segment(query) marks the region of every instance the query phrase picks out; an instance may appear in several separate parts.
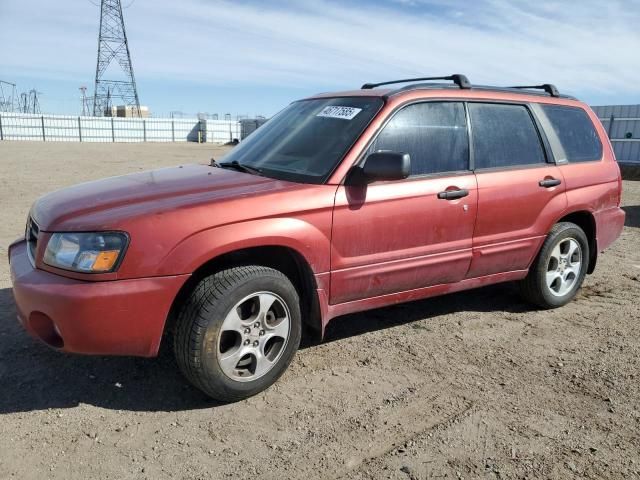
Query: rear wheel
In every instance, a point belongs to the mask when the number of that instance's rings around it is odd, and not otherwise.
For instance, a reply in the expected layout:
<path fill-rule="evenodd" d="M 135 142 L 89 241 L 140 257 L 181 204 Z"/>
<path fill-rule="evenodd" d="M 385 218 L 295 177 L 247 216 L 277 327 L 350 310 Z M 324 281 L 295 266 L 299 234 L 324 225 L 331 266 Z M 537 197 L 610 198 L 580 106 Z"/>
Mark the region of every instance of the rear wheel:
<path fill-rule="evenodd" d="M 587 238 L 583 230 L 575 224 L 568 222 L 562 222 L 557 224 L 552 228 L 526 278 L 520 282 L 520 288 L 523 295 L 526 299 L 543 308 L 556 308 L 564 305 L 571 301 L 582 284 L 588 267 L 589 258 L 589 247 Z"/>
<path fill-rule="evenodd" d="M 177 320 L 174 348 L 178 364 L 181 370 L 194 385 L 213 398 L 223 401 L 235 401 L 256 394 L 273 384 L 288 367 L 299 345 L 301 333 L 301 315 L 297 291 L 286 276 L 277 270 L 260 266 L 245 266 L 225 270 L 205 278 L 200 282 L 182 308 Z"/>

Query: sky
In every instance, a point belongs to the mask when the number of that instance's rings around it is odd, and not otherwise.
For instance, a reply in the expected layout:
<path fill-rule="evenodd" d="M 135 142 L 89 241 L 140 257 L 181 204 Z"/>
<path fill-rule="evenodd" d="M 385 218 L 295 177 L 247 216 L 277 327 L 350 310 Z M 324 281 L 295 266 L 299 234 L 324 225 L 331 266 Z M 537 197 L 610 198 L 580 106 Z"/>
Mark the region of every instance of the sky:
<path fill-rule="evenodd" d="M 640 0 L 583 0 L 577 1 L 531 0 L 299 0 L 123 0 L 126 29 L 141 103 L 149 106 L 154 116 L 165 116 L 172 112 L 271 116 L 293 100 L 319 92 L 357 88 L 363 83 L 418 76 L 432 76 L 465 73 L 473 83 L 499 85 L 554 83 L 562 92 L 572 94 L 593 105 L 640 103 Z M 99 23 L 99 0 L 0 0 L 0 79 L 18 84 L 18 92 L 35 88 L 40 94 L 41 109 L 48 113 L 79 114 L 81 107 L 79 87 L 85 85 L 93 93 Z"/>

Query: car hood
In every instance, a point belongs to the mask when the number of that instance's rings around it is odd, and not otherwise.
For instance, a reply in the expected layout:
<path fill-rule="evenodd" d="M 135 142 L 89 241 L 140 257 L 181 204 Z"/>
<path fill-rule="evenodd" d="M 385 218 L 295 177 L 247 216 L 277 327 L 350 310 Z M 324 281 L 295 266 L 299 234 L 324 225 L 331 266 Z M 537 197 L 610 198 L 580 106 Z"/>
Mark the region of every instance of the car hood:
<path fill-rule="evenodd" d="M 296 184 L 230 170 L 200 165 L 186 165 L 108 178 L 76 185 L 46 195 L 37 200 L 30 214 L 42 231 L 75 231 L 93 229 L 103 230 L 118 227 L 121 222 L 142 215 L 157 215 L 193 206 L 259 195 L 264 193 L 295 188 Z"/>

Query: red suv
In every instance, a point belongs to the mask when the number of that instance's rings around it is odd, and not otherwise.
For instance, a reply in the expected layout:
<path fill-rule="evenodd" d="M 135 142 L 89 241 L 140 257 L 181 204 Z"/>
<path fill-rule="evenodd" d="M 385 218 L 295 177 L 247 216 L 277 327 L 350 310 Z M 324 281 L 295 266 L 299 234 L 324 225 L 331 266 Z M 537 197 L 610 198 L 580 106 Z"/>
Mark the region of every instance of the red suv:
<path fill-rule="evenodd" d="M 288 366 L 299 344 L 303 324 L 322 333 L 330 319 L 344 314 L 500 282 L 517 281 L 525 297 L 541 308 L 556 308 L 569 302 L 596 264 L 597 255 L 620 235 L 624 222 L 620 173 L 604 128 L 586 104 L 558 93 L 552 85 L 504 88 L 472 86 L 464 75 L 366 84 L 360 90 L 322 94 L 292 103 L 229 153 L 219 164 L 182 166 L 100 180 L 60 190 L 39 199 L 31 208 L 25 236 L 9 248 L 13 288 L 20 322 L 31 334 L 53 347 L 70 353 L 156 356 L 164 332 L 172 332 L 177 362 L 189 381 L 212 397 L 228 401 L 250 396 L 273 384 Z M 396 89 L 376 87 L 415 82 Z M 414 83 L 441 79 L 452 83 Z"/>

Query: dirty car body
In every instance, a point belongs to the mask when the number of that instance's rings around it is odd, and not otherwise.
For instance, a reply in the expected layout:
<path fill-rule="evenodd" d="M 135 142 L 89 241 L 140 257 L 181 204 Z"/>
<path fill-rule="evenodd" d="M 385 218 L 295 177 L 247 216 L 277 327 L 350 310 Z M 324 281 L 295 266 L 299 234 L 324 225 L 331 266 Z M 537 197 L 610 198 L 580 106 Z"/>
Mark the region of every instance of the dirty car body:
<path fill-rule="evenodd" d="M 258 299 L 254 313 L 240 314 L 239 325 L 225 341 L 222 316 L 208 319 L 212 333 L 201 341 L 205 361 L 210 348 L 211 370 L 199 371 L 202 361 L 186 360 L 185 373 L 198 387 L 218 398 L 241 398 L 267 387 L 278 376 L 265 380 L 257 359 L 270 357 L 275 366 L 287 352 L 300 323 L 322 334 L 329 320 L 345 314 L 506 281 L 521 281 L 529 298 L 544 308 L 559 306 L 573 297 L 585 273 L 594 271 L 598 255 L 621 234 L 625 213 L 620 209 L 621 177 L 606 131 L 586 104 L 551 90 L 473 87 L 452 77 L 454 84 L 415 83 L 403 88 L 371 88 L 318 95 L 293 103 L 245 140 L 215 166 L 187 165 L 89 182 L 54 192 L 37 200 L 30 211 L 25 236 L 9 247 L 11 275 L 19 320 L 31 334 L 58 350 L 75 353 L 156 356 L 165 331 L 187 321 L 184 305 L 200 305 L 207 280 L 220 283 L 220 273 L 243 267 L 263 267 L 279 273 L 292 287 L 291 291 L 258 287 L 274 303 L 263 312 Z M 286 318 L 278 353 L 260 339 L 270 337 L 267 318 Z M 250 290 L 243 291 L 240 272 L 235 277 L 244 296 L 223 312 L 251 310 Z M 227 372 L 223 359 L 226 341 L 241 360 Z M 230 373 L 221 385 L 209 387 L 203 379 L 219 374 Z"/>

